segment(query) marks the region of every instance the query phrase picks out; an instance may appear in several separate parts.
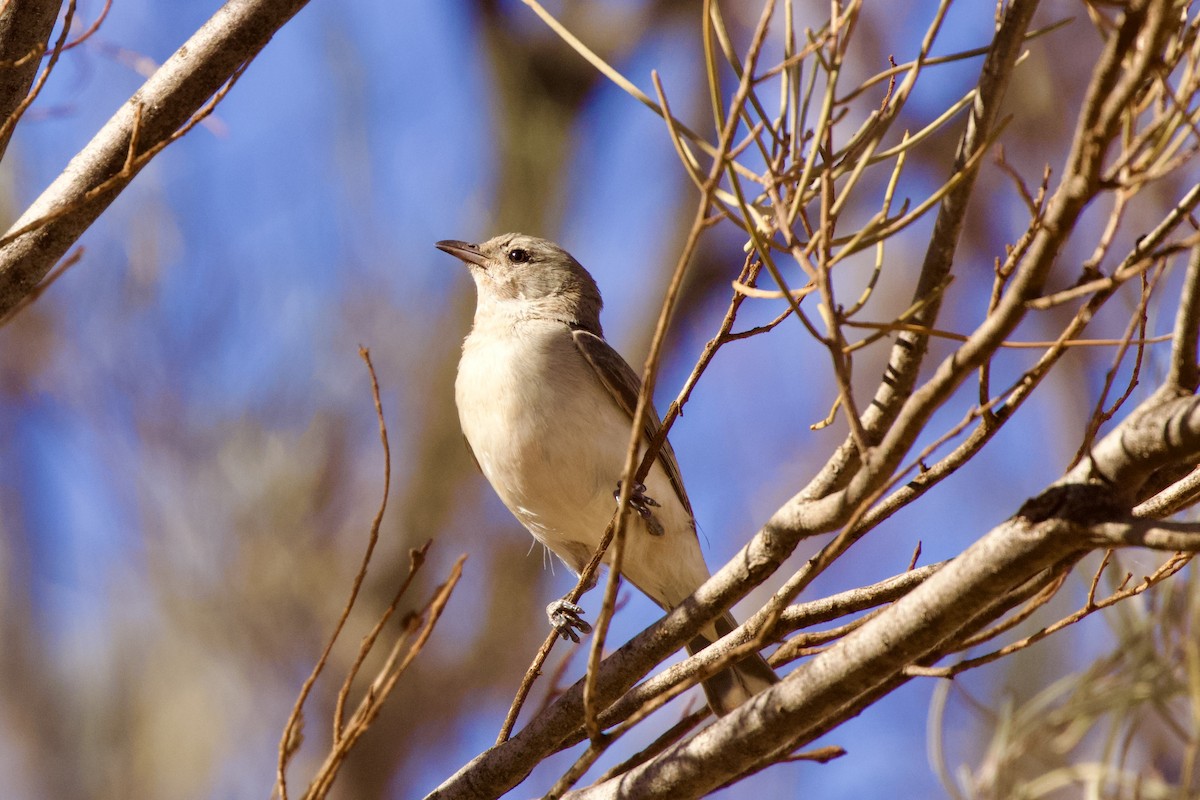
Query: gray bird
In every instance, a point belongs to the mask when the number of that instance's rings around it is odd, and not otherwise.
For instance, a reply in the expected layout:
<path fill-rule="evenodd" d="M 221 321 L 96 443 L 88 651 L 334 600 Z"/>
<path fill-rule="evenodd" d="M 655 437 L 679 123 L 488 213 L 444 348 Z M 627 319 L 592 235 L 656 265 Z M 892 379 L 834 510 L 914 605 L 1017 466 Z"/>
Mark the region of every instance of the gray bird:
<path fill-rule="evenodd" d="M 479 467 L 506 506 L 534 536 L 578 574 L 595 551 L 611 517 L 641 381 L 624 359 L 604 340 L 599 316 L 603 302 L 593 278 L 572 256 L 551 241 L 520 234 L 504 234 L 477 245 L 448 239 L 435 246 L 465 262 L 478 289 L 473 328 L 465 340 L 456 382 L 456 399 L 462 430 Z M 710 576 L 701 553 L 692 511 L 670 443 L 664 445 L 643 486 L 635 487 L 621 574 L 665 610 L 678 606 Z M 757 652 L 704 682 L 704 689 L 713 711 L 723 715 L 778 679 Z M 579 607 L 560 599 L 546 608 L 552 624 L 573 641 L 590 630 Z M 702 631 L 687 647 L 694 654 L 737 626 L 728 612 Z M 661 423 L 651 408 L 644 428 L 647 441 Z"/>

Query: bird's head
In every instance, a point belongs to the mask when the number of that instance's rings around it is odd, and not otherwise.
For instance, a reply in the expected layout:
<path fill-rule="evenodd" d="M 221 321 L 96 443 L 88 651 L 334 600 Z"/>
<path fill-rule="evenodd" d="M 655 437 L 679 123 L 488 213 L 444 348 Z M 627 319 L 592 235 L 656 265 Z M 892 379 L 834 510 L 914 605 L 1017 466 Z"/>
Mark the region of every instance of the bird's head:
<path fill-rule="evenodd" d="M 477 288 L 477 313 L 510 312 L 518 316 L 561 320 L 601 335 L 599 316 L 602 302 L 599 291 L 591 275 L 567 252 L 553 242 L 529 235 L 511 233 L 498 236 L 477 245 L 457 240 L 444 240 L 435 244 L 438 248 L 458 258 L 468 266 Z"/>

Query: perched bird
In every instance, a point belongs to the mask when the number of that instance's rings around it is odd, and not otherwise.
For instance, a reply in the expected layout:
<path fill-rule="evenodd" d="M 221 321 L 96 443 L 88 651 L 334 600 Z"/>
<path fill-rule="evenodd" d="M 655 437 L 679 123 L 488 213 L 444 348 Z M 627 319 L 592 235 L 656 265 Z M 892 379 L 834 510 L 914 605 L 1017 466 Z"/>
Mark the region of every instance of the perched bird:
<path fill-rule="evenodd" d="M 641 379 L 604 338 L 600 320 L 602 299 L 593 277 L 569 254 L 551 241 L 520 234 L 505 234 L 477 245 L 455 240 L 440 241 L 435 246 L 465 262 L 477 287 L 477 303 L 472 330 L 465 340 L 456 380 L 456 401 L 462 429 L 476 462 L 502 501 L 532 534 L 578 574 L 594 553 L 613 513 Z M 621 568 L 622 575 L 667 611 L 689 597 L 710 576 L 700 549 L 691 508 L 670 443 L 664 445 L 643 486 L 635 487 Z M 707 680 L 703 688 L 714 711 L 722 715 L 778 679 L 757 652 Z M 560 599 L 546 608 L 553 626 L 573 640 L 590 630 L 579 607 Z M 704 629 L 687 647 L 694 654 L 737 626 L 728 612 Z M 645 426 L 645 442 L 661 424 L 651 408 Z"/>

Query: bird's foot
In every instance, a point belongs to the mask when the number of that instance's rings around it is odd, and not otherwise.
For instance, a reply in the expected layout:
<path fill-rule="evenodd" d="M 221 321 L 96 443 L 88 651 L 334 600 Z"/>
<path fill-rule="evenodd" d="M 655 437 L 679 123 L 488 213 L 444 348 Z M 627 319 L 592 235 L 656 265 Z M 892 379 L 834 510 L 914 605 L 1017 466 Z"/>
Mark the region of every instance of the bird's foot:
<path fill-rule="evenodd" d="M 636 511 L 645 522 L 648 530 L 652 535 L 659 536 L 663 535 L 664 531 L 660 522 L 655 518 L 651 509 L 655 507 L 662 507 L 659 502 L 645 494 L 646 485 L 639 483 L 634 485 L 629 500 L 629 506 Z M 614 497 L 619 503 L 622 482 L 618 481 Z"/>
<path fill-rule="evenodd" d="M 546 610 L 550 624 L 562 637 L 576 643 L 580 642 L 580 634 L 589 634 L 593 627 L 582 618 L 584 611 L 582 607 L 565 599 L 561 598 L 549 604 Z"/>

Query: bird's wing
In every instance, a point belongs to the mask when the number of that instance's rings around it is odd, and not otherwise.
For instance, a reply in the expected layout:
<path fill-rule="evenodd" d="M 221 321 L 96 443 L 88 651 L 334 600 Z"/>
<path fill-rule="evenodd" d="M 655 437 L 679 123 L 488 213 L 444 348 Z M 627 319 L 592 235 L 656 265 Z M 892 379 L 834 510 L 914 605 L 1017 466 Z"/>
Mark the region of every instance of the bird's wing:
<path fill-rule="evenodd" d="M 640 378 L 620 355 L 602 338 L 588 331 L 578 329 L 571 332 L 577 348 L 617 404 L 632 421 L 641 385 Z M 694 515 L 685 491 L 679 466 L 669 441 L 665 441 L 657 456 L 688 515 Z M 648 442 L 658 430 L 662 422 L 651 404 L 645 416 L 644 435 Z"/>

